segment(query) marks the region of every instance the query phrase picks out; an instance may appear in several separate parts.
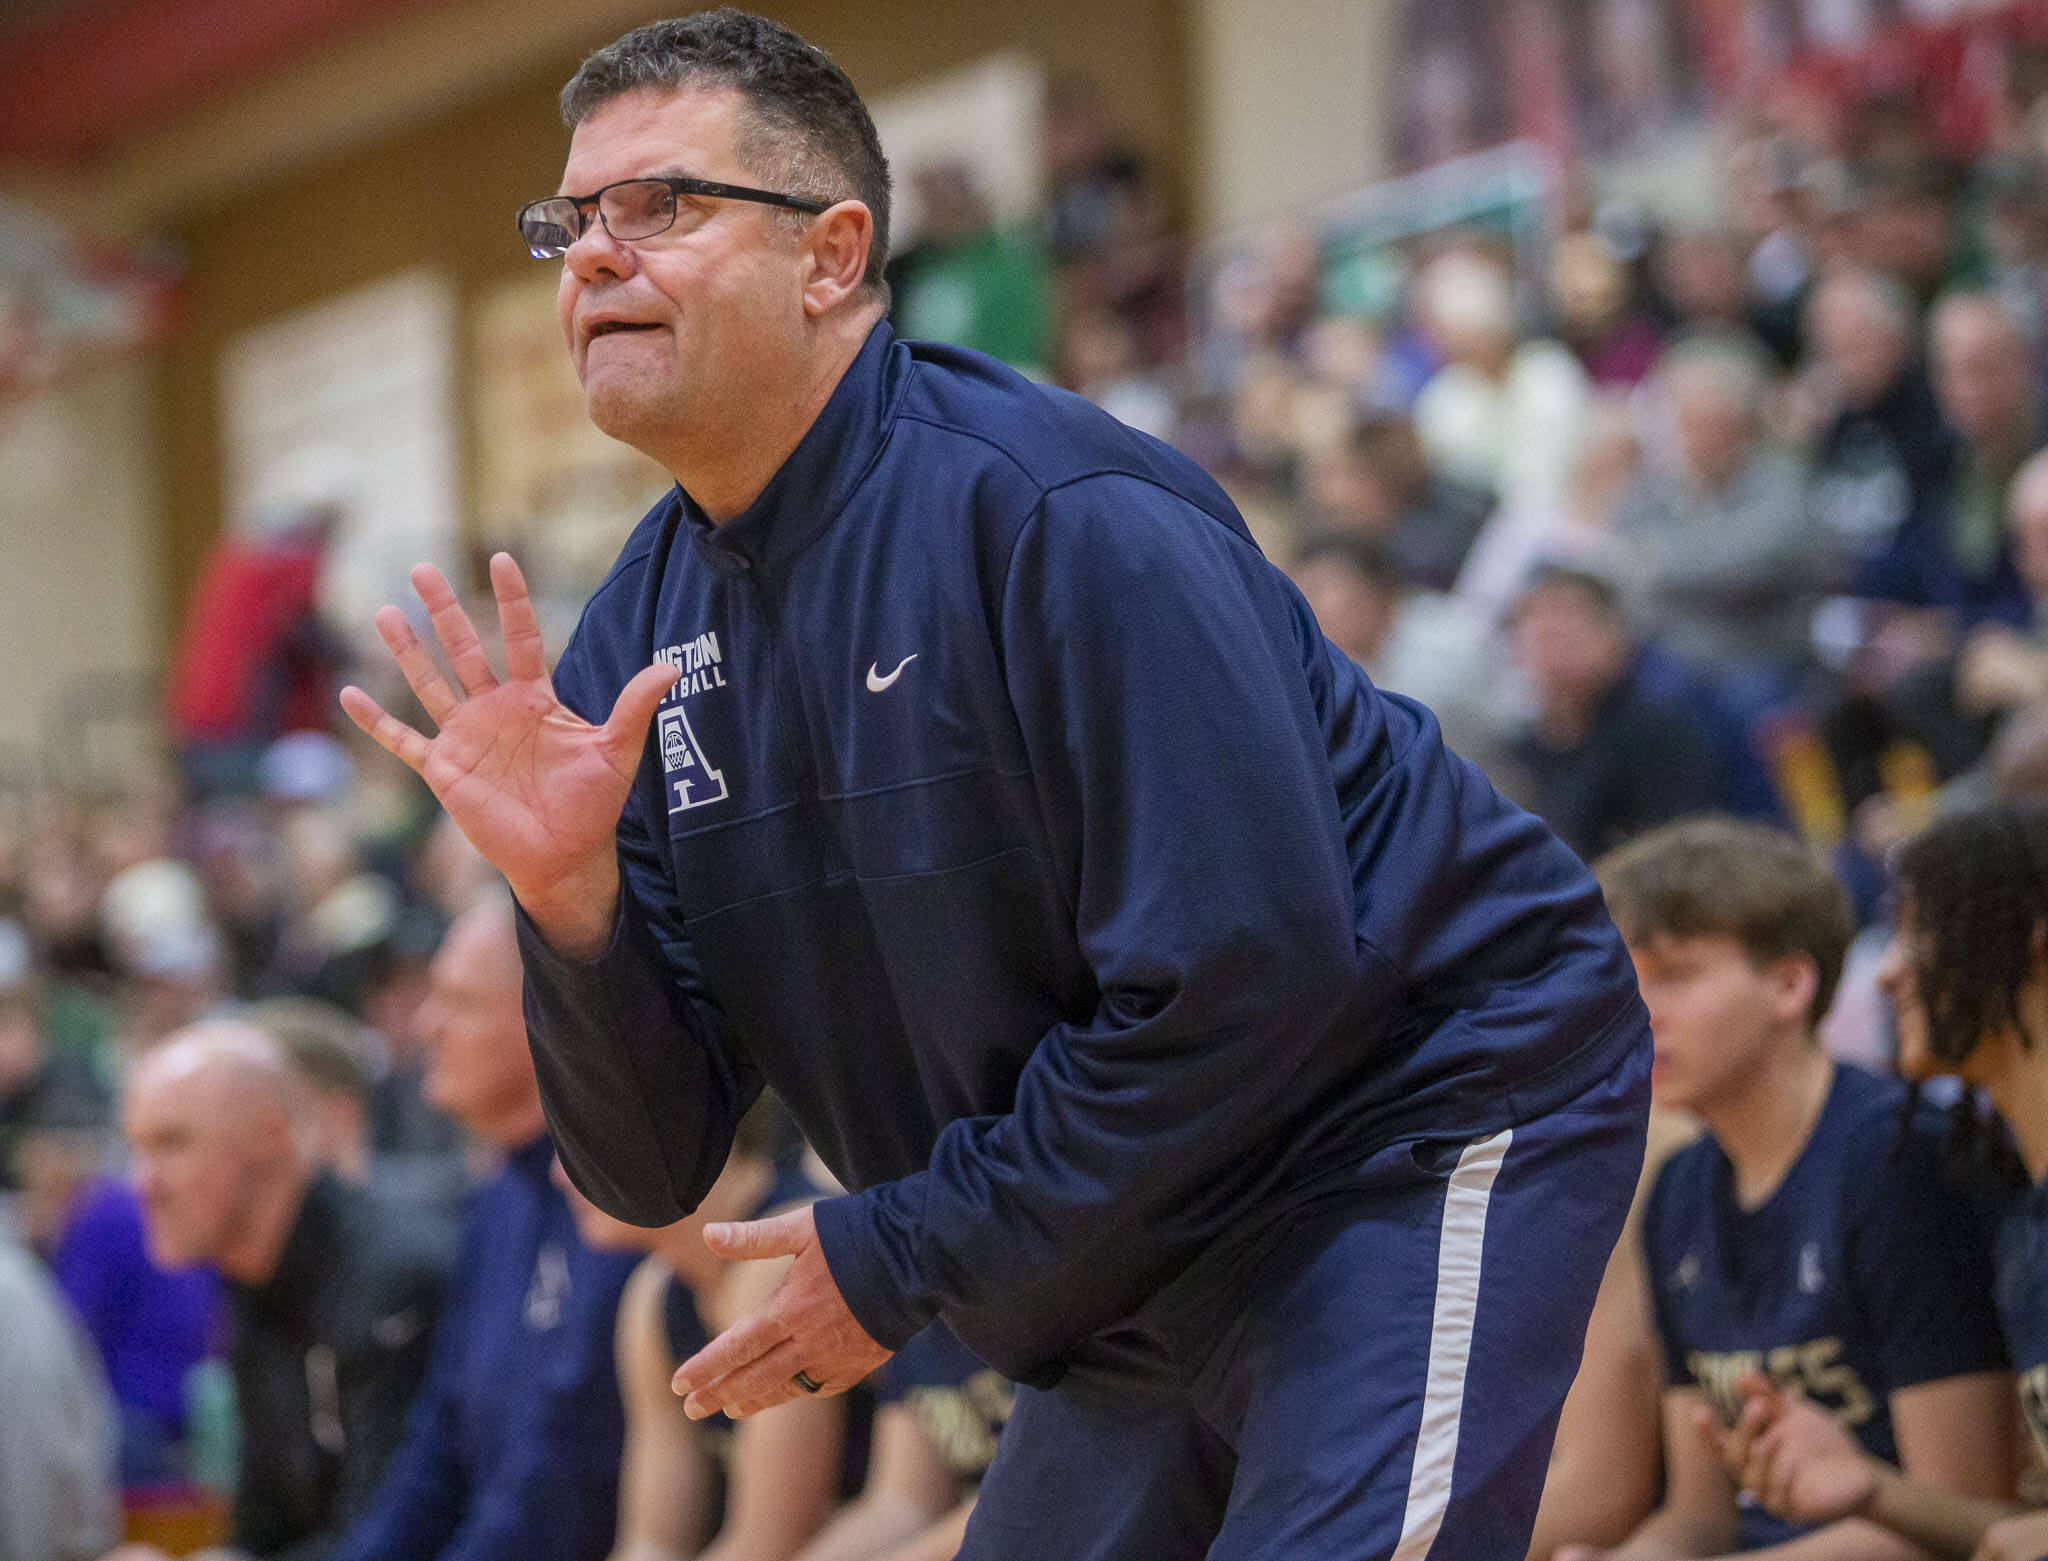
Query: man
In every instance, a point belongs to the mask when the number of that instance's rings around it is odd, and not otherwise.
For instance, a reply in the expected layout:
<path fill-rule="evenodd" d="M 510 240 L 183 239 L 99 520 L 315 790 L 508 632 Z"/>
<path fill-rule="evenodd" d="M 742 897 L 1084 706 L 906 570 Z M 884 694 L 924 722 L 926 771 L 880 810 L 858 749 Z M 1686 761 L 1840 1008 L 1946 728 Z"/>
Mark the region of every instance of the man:
<path fill-rule="evenodd" d="M 1840 976 L 1852 926 L 1843 892 L 1800 842 L 1760 826 L 1705 818 L 1649 834 L 1601 864 L 1601 881 L 1636 962 L 1654 1030 L 1658 1102 L 1700 1115 L 1706 1134 L 1664 1164 L 1642 1220 L 1647 1279 L 1664 1365 L 1664 1504 L 1615 1552 L 1567 1547 L 1559 1561 L 1645 1561 L 1762 1551 L 1801 1561 L 1910 1561 L 1919 1551 L 1870 1524 L 1855 1520 L 1802 1533 L 1739 1497 L 1700 1421 L 1709 1409 L 1731 1425 L 1743 1407 L 1738 1382 L 1756 1369 L 1832 1412 L 1868 1452 L 1946 1489 L 1977 1496 L 2000 1495 L 2010 1482 L 2010 1377 L 1993 1307 L 1989 1208 L 1941 1179 L 1941 1124 L 1924 1111 L 1904 1133 L 1905 1086 L 1833 1061 L 1813 1034 Z"/>
<path fill-rule="evenodd" d="M 1450 591 L 1476 539 L 1498 508 L 1490 492 L 1434 471 L 1409 417 L 1385 412 L 1357 421 L 1338 445 L 1310 460 L 1307 471 L 1308 507 L 1318 528 L 1369 537 L 1384 544 L 1405 583 L 1425 591 Z"/>
<path fill-rule="evenodd" d="M 1767 386 L 1760 353 L 1741 340 L 1700 337 L 1672 347 L 1656 376 L 1676 434 L 1670 465 L 1646 470 L 1619 502 L 1614 524 L 1619 535 L 1641 550 L 1648 560 L 1648 625 L 1673 652 L 1718 678 L 1747 715 L 1788 699 L 1796 674 L 1810 659 L 1810 622 L 1821 584 L 1820 540 L 1809 520 L 1804 476 L 1795 460 L 1764 443 L 1760 412 Z"/>
<path fill-rule="evenodd" d="M 427 1098 L 507 1157 L 502 1171 L 473 1192 L 426 1382 L 411 1409 L 401 1446 L 367 1510 L 330 1554 L 342 1561 L 599 1561 L 613 1536 L 623 1428 L 611 1346 L 613 1321 L 632 1259 L 594 1253 L 579 1240 L 567 1202 L 549 1180 L 554 1150 L 546 1134 L 520 1008 L 520 969 L 510 909 L 501 902 L 486 902 L 456 920 L 433 964 L 430 991 L 418 1022 L 428 1050 Z"/>
<path fill-rule="evenodd" d="M 1645 1030 L 1623 953 L 1588 878 L 1563 848 L 1444 749 L 1426 710 L 1369 688 L 1193 465 L 1091 407 L 960 350 L 902 344 L 880 326 L 889 180 L 870 118 L 836 65 L 774 23 L 724 10 L 644 28 L 591 57 L 564 95 L 574 133 L 563 190 L 525 214 L 528 243 L 565 259 L 559 309 L 595 422 L 661 458 L 680 483 L 637 531 L 562 662 L 557 699 L 517 566 L 493 559 L 511 680 L 500 684 L 444 579 L 416 572 L 465 694 L 445 684 L 393 608 L 378 623 L 441 730 L 431 742 L 349 690 L 351 714 L 418 770 L 519 895 L 533 1041 L 565 1168 L 596 1205 L 647 1226 L 683 1218 L 712 1184 L 744 1107 L 767 1079 L 849 1193 L 765 1222 L 706 1228 L 722 1256 L 796 1258 L 773 1298 L 680 1368 L 689 1413 L 745 1413 L 856 1383 L 936 1317 L 1023 1389 L 962 1547 L 964 1556 L 1500 1555 L 1503 1533 L 1527 1536 L 1555 1418 L 1643 1148 Z"/>
<path fill-rule="evenodd" d="M 316 1090 L 275 1039 L 246 1023 L 214 1020 L 183 1031 L 144 1056 L 129 1079 L 124 1123 L 146 1209 L 152 1255 L 167 1267 L 212 1264 L 227 1280 L 232 1306 L 231 1358 L 242 1430 L 231 1543 L 241 1555 L 307 1561 L 327 1555 L 348 1523 L 365 1509 L 400 1435 L 409 1405 L 424 1376 L 448 1265 L 447 1236 L 428 1216 L 376 1197 L 340 1176 L 322 1158 L 322 1115 Z"/>
<path fill-rule="evenodd" d="M 1507 626 L 1511 649 L 1535 696 L 1534 719 L 1508 750 L 1530 788 L 1529 804 L 1585 861 L 1646 830 L 1690 813 L 1726 806 L 1730 799 L 1718 753 L 1702 730 L 1701 705 L 1682 715 L 1644 687 L 1641 653 L 1611 581 L 1590 571 L 1548 563 L 1538 568 L 1510 611 Z"/>
<path fill-rule="evenodd" d="M 1940 515 L 1942 560 L 1951 574 L 1946 604 L 1957 608 L 1966 624 L 1988 617 L 2008 618 L 2024 613 L 2003 541 L 2008 488 L 2019 467 L 2041 444 L 2043 429 L 2041 395 L 2032 347 L 2020 325 L 1999 301 L 1985 293 L 1954 293 L 1941 299 L 1929 321 L 1933 382 L 1944 416 L 1957 435 L 1956 454 Z"/>
<path fill-rule="evenodd" d="M 1901 285 L 1874 273 L 1848 268 L 1829 273 L 1813 291 L 1804 310 L 1804 335 L 1811 354 L 1813 388 L 1830 414 L 1820 430 L 1813 453 L 1812 503 L 1815 517 L 1844 561 L 1848 585 L 1860 594 L 1889 596 L 1912 590 L 1910 579 L 1901 578 L 1890 544 L 1908 519 L 1935 504 L 1953 459 L 1953 443 L 1916 352 L 1917 321 L 1913 300 Z"/>
<path fill-rule="evenodd" d="M 1289 572 L 1328 640 L 1358 664 L 1378 688 L 1404 694 L 1429 706 L 1441 723 L 1446 742 L 1498 779 L 1507 718 L 1498 675 L 1496 648 L 1490 624 L 1458 598 L 1412 589 L 1401 574 L 1391 548 L 1374 536 L 1332 531 L 1305 539 Z"/>

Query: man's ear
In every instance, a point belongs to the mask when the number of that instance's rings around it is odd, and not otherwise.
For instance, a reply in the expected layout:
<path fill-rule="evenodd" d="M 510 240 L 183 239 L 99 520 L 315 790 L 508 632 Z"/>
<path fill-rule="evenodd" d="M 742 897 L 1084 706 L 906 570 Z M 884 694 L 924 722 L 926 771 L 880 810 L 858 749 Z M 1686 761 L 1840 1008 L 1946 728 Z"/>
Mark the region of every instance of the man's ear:
<path fill-rule="evenodd" d="M 1785 1017 L 1806 1020 L 1819 986 L 1820 976 L 1818 967 L 1811 954 L 1795 952 L 1780 957 L 1772 962 L 1769 968 L 1773 1000 Z"/>
<path fill-rule="evenodd" d="M 804 284 L 805 313 L 817 319 L 840 305 L 862 286 L 873 235 L 873 217 L 863 202 L 849 199 L 835 204 L 809 222 L 804 241 L 810 268 Z"/>

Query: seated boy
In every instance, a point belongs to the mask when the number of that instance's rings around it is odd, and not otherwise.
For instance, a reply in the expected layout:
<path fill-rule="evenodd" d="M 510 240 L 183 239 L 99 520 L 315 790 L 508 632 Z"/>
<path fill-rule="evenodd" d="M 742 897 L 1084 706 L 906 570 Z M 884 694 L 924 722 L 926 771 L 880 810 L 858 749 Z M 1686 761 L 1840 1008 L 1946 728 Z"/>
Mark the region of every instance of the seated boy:
<path fill-rule="evenodd" d="M 1599 870 L 1610 908 L 1634 956 L 1655 1039 L 1654 1083 L 1661 1104 L 1696 1112 L 1707 1134 L 1671 1158 L 1658 1177 L 1644 1220 L 1644 1247 L 1655 1322 L 1665 1361 L 1665 1501 L 1612 1556 L 1629 1560 L 1767 1550 L 1787 1561 L 1903 1561 L 1921 1552 L 1895 1535 L 1856 1519 L 1804 1532 L 1744 1500 L 1696 1422 L 1704 1406 L 1731 1424 L 1742 1407 L 1738 1379 L 1756 1370 L 1830 1411 L 1872 1455 L 1897 1463 L 1919 1479 L 1969 1495 L 2000 1495 L 2011 1483 L 2010 1382 L 1993 1306 L 1989 1225 L 1983 1201 L 1955 1192 L 1939 1173 L 1940 1122 L 1918 1115 L 1906 1126 L 1903 1084 L 1832 1062 L 1813 1035 L 1838 979 L 1851 928 L 1842 891 L 1799 843 L 1763 827 L 1705 818 L 1663 828 L 1606 859 Z M 1558 1557 L 1581 1561 L 1601 1553 L 1569 1546 Z"/>

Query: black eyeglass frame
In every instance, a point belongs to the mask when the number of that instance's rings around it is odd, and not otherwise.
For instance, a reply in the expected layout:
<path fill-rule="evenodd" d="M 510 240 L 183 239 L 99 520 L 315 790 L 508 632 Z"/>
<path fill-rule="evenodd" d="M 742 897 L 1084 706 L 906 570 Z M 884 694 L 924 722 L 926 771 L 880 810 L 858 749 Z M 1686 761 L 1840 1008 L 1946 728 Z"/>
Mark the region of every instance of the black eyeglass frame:
<path fill-rule="evenodd" d="M 646 176 L 613 182 L 588 195 L 544 197 L 521 206 L 515 220 L 533 258 L 558 259 L 566 253 L 566 246 L 538 245 L 527 234 L 527 216 L 537 208 L 559 202 L 573 202 L 579 219 L 571 243 L 587 231 L 588 223 L 583 220 L 584 209 L 591 208 L 608 233 L 612 232 L 600 206 L 603 195 L 612 189 L 635 184 L 659 184 L 668 188 L 672 200 L 669 222 L 649 233 L 618 241 L 631 242 L 655 236 L 673 226 L 679 197 L 685 195 L 742 200 L 795 210 L 812 216 L 823 212 L 836 202 L 815 200 L 783 193 L 684 176 Z"/>

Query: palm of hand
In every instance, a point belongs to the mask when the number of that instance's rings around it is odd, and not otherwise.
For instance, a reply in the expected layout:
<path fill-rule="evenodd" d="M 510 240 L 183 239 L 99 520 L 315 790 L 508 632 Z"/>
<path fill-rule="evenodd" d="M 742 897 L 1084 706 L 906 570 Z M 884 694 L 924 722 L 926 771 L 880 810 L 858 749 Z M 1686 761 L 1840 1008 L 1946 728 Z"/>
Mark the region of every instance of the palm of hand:
<path fill-rule="evenodd" d="M 653 713 L 677 673 L 672 666 L 650 665 L 628 682 L 603 725 L 587 723 L 561 703 L 548 678 L 537 621 L 519 567 L 501 553 L 490 564 L 504 637 L 507 677 L 500 681 L 455 593 L 436 569 L 421 564 L 412 577 L 463 692 L 451 689 L 397 608 L 386 607 L 376 618 L 380 634 L 438 730 L 431 740 L 385 712 L 360 688 L 344 688 L 341 701 L 351 717 L 380 744 L 419 773 L 474 846 L 504 875 L 522 899 L 612 862 L 614 832 L 630 790 Z"/>
<path fill-rule="evenodd" d="M 520 679 L 466 699 L 453 710 L 429 744 L 419 773 L 478 850 L 516 883 L 544 874 L 551 863 L 608 848 L 632 782 L 638 753 L 615 754 L 605 728 L 590 725 L 567 708 L 542 681 Z"/>

